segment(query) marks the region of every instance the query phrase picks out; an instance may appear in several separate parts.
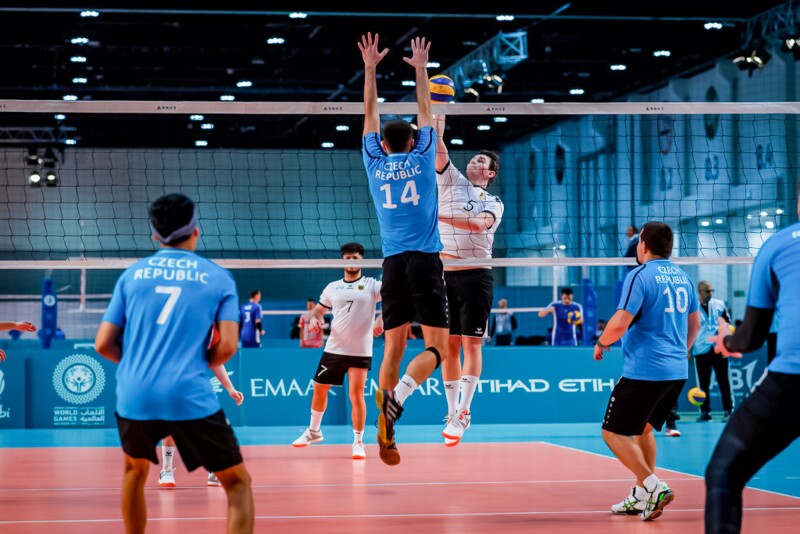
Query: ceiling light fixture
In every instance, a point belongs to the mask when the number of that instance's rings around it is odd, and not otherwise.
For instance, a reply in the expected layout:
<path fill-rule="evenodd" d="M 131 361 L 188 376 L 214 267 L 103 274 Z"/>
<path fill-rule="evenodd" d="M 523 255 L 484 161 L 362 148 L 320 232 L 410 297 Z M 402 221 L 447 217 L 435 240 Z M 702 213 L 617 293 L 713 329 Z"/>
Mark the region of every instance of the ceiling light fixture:
<path fill-rule="evenodd" d="M 278 44 L 283 44 L 285 43 L 285 39 L 280 37 L 272 37 L 266 40 L 267 44 L 275 45 Z"/>
<path fill-rule="evenodd" d="M 723 24 L 718 22 L 708 22 L 704 24 L 704 29 L 709 30 L 720 30 L 723 28 Z"/>
<path fill-rule="evenodd" d="M 657 50 L 653 52 L 653 56 L 656 57 L 670 57 L 672 53 L 668 50 Z"/>

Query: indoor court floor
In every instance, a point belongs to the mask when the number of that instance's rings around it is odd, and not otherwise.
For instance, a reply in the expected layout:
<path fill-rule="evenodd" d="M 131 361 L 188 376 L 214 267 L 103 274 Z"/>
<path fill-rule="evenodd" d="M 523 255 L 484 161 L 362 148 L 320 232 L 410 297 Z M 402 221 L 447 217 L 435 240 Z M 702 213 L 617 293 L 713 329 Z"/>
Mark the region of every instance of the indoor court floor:
<path fill-rule="evenodd" d="M 373 428 L 367 428 L 367 460 L 350 460 L 350 427 L 323 427 L 326 442 L 297 450 L 289 445 L 303 427 L 238 428 L 237 432 L 253 479 L 256 508 L 256 532 L 436 533 L 565 532 L 619 533 L 648 532 L 689 534 L 703 531 L 704 483 L 701 475 L 723 424 L 713 423 L 679 423 L 683 437 L 670 439 L 658 434 L 660 476 L 675 490 L 676 498 L 659 519 L 646 524 L 636 516 L 614 516 L 608 508 L 630 492 L 631 476 L 607 451 L 596 424 L 506 425 L 472 425 L 459 447 L 445 448 L 439 439 L 439 426 L 397 426 L 402 463 L 390 468 L 378 460 Z M 123 532 L 118 504 L 123 462 L 115 429 L 83 430 L 11 430 L 0 433 L 0 501 L 0 533 L 82 533 Z M 203 470 L 187 473 L 178 459 L 175 490 L 157 487 L 158 467 L 152 467 L 146 492 L 150 533 L 225 532 L 226 499 L 223 488 L 206 487 Z M 767 533 L 799 532 L 800 517 L 800 443 L 796 443 L 763 469 L 745 492 L 744 532 Z"/>

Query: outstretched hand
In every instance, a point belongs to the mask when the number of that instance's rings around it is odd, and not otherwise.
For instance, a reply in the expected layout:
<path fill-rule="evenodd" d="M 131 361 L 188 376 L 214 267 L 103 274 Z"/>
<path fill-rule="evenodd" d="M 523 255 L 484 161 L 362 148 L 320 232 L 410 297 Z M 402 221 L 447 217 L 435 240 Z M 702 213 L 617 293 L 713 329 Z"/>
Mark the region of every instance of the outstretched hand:
<path fill-rule="evenodd" d="M 5 361 L 6 357 L 6 353 L 1 349 L 0 350 L 0 362 L 1 362 Z"/>
<path fill-rule="evenodd" d="M 429 55 L 429 51 L 431 43 L 424 37 L 417 37 L 411 40 L 412 58 L 403 57 L 404 61 L 415 68 L 420 67 L 427 67 Z"/>
<path fill-rule="evenodd" d="M 378 47 L 379 35 L 375 34 L 374 39 L 371 33 L 367 33 L 366 35 L 362 35 L 361 42 L 357 44 L 361 52 L 365 67 L 374 67 L 385 57 L 389 50 L 386 48 L 382 51 L 379 52 Z"/>
<path fill-rule="evenodd" d="M 708 338 L 708 341 L 714 344 L 714 351 L 724 357 L 742 358 L 742 353 L 729 351 L 725 346 L 723 341 L 725 337 L 730 336 L 730 325 L 724 318 L 720 317 L 717 322 L 719 326 L 717 335 Z"/>

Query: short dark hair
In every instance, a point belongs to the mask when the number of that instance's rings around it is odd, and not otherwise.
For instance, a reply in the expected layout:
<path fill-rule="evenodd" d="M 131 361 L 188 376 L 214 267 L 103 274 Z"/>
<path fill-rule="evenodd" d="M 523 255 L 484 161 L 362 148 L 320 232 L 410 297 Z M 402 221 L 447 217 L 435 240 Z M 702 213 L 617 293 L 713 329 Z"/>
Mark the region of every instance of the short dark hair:
<path fill-rule="evenodd" d="M 490 185 L 499 175 L 500 169 L 500 159 L 499 155 L 495 152 L 490 150 L 482 150 L 477 154 L 483 155 L 489 158 L 490 160 L 489 170 L 494 171 L 495 175 L 489 182 Z"/>
<path fill-rule="evenodd" d="M 388 148 L 391 152 L 398 152 L 403 150 L 406 146 L 409 140 L 413 138 L 414 132 L 411 124 L 406 121 L 399 119 L 388 121 L 384 126 L 382 132 L 382 137 Z"/>
<path fill-rule="evenodd" d="M 354 242 L 349 243 L 342 244 L 340 251 L 342 255 L 350 253 L 359 253 L 363 258 L 365 250 L 362 244 Z"/>
<path fill-rule="evenodd" d="M 639 230 L 636 225 L 632 224 L 631 223 L 629 227 L 633 230 L 633 232 L 636 234 L 640 233 L 639 232 Z"/>
<path fill-rule="evenodd" d="M 667 258 L 671 256 L 673 247 L 673 232 L 669 225 L 663 222 L 655 221 L 649 221 L 642 228 L 640 236 L 640 240 L 645 243 L 650 252 L 655 255 L 660 257 Z"/>
<path fill-rule="evenodd" d="M 567 295 L 573 295 L 573 292 L 571 288 L 565 287 L 566 288 L 562 288 L 561 293 L 562 295 L 566 294 Z"/>
<path fill-rule="evenodd" d="M 148 211 L 151 224 L 158 234 L 166 238 L 171 235 L 174 231 L 186 226 L 193 219 L 195 206 L 192 200 L 183 194 L 175 193 L 161 196 L 154 201 L 150 206 Z M 171 246 L 181 243 L 189 239 L 190 235 L 179 237 L 172 240 L 167 244 Z"/>
<path fill-rule="evenodd" d="M 317 301 L 313 298 L 309 298 L 308 297 L 307 302 L 315 302 Z"/>
<path fill-rule="evenodd" d="M 260 294 L 260 290 L 255 289 L 250 292 L 250 298 L 253 298 L 259 294 Z"/>

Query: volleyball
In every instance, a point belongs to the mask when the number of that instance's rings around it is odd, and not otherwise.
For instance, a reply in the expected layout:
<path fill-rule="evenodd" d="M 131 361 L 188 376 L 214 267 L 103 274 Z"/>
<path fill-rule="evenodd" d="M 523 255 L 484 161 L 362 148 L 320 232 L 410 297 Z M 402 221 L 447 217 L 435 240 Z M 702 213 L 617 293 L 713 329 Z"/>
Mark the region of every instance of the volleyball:
<path fill-rule="evenodd" d="M 581 315 L 580 311 L 570 311 L 567 315 L 567 320 L 568 324 L 573 324 L 579 321 L 581 317 Z"/>
<path fill-rule="evenodd" d="M 688 398 L 690 403 L 696 406 L 701 406 L 705 401 L 707 397 L 706 393 L 698 387 L 693 387 L 688 392 Z"/>
<path fill-rule="evenodd" d="M 440 74 L 430 78 L 429 84 L 431 100 L 435 103 L 449 103 L 455 98 L 455 85 L 452 79 L 445 75 Z"/>

